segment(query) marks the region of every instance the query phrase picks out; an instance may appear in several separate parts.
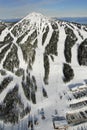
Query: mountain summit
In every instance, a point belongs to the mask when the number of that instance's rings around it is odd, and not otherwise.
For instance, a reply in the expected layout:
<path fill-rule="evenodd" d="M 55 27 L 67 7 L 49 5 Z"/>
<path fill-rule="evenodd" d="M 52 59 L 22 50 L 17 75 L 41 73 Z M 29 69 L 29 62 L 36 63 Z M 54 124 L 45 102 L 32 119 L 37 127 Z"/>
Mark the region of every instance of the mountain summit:
<path fill-rule="evenodd" d="M 66 108 L 66 97 L 61 101 L 57 100 L 61 95 L 64 91 L 68 91 L 67 83 L 70 84 L 83 82 L 87 77 L 86 72 L 87 74 L 87 26 L 83 25 L 61 21 L 54 20 L 46 17 L 41 14 L 35 13 L 31 13 L 20 21 L 14 25 L 9 27 L 9 26 L 0 31 L 0 115 L 2 116 L 2 120 L 13 123 L 18 122 L 19 118 L 19 113 L 21 119 L 26 115 L 27 115 L 31 112 L 36 112 L 40 108 L 44 107 L 48 111 L 50 107 L 49 116 L 54 108 L 59 109 L 59 113 L 63 113 L 64 116 Z M 57 106 L 57 105 L 62 107 L 62 111 L 60 107 Z"/>
<path fill-rule="evenodd" d="M 22 19 L 33 19 L 34 21 L 34 18 L 38 18 L 38 19 L 42 18 L 43 20 L 43 18 L 48 19 L 49 19 L 49 18 L 40 13 L 33 12 L 29 14 L 25 17 Z"/>

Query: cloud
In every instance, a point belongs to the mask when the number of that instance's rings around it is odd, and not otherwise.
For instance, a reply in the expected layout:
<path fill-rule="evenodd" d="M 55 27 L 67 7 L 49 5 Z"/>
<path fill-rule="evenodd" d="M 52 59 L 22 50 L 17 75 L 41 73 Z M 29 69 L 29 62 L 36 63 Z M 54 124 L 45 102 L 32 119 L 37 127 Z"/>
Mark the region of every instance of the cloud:
<path fill-rule="evenodd" d="M 85 10 L 79 11 L 82 9 L 78 10 L 76 7 L 76 10 L 67 6 L 65 8 L 65 3 L 68 4 L 68 1 L 71 1 L 69 0 L 15 0 L 16 4 L 18 1 L 18 3 L 15 7 L 14 4 L 9 6 L 2 6 L 0 3 L 0 18 L 8 18 L 23 17 L 27 15 L 32 12 L 38 12 L 48 16 L 57 16 L 55 17 L 60 16 L 58 17 L 63 16 L 85 16 L 87 15 L 86 11 L 87 13 L 87 10 Z M 8 1 L 14 1 L 12 0 L 7 0 Z M 2 0 L 4 1 L 6 1 L 4 0 Z"/>

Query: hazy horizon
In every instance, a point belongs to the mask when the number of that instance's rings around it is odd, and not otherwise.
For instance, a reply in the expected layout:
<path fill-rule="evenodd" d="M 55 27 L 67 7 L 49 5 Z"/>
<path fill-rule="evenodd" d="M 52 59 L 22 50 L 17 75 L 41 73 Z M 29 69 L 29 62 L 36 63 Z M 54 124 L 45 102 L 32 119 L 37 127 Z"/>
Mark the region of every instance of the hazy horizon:
<path fill-rule="evenodd" d="M 53 18 L 87 18 L 87 16 L 74 16 L 76 17 L 70 16 L 72 17 L 68 16 L 64 16 L 66 17 L 62 16 L 59 17 L 55 16 L 50 16 Z M 17 19 L 21 19 L 25 17 L 26 16 L 22 17 L 17 17 L 11 18 L 13 17 L 9 18 L 11 17 L 7 18 L 0 18 L 0 20 L 6 20 Z M 45 14 L 44 16 L 46 16 Z M 49 17 L 49 16 L 48 15 L 48 17 Z"/>
<path fill-rule="evenodd" d="M 66 21 L 71 22 L 82 24 L 86 24 L 87 26 L 87 17 L 52 17 L 53 19 Z M 18 18 L 14 19 L 16 18 L 12 19 L 11 18 L 9 19 L 1 19 L 1 21 L 6 22 L 17 22 L 21 20 L 23 18 Z"/>

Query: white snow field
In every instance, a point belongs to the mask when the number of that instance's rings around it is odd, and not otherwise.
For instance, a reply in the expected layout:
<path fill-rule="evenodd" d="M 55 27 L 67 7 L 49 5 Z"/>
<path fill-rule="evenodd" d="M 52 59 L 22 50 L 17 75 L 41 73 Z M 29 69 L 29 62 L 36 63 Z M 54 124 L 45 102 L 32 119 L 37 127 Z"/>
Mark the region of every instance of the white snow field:
<path fill-rule="evenodd" d="M 78 62 L 77 55 L 78 46 L 80 45 L 82 41 L 87 38 L 87 31 L 84 30 L 85 25 L 82 25 L 81 29 L 78 28 L 75 24 L 61 21 L 54 21 L 53 19 L 49 18 L 46 17 L 41 14 L 35 13 L 31 13 L 20 21 L 14 25 L 9 29 L 8 27 L 4 30 L 2 32 L 0 36 L 0 42 L 3 42 L 8 33 L 10 34 L 13 39 L 13 43 L 12 44 L 6 53 L 4 57 L 0 63 L 0 71 L 1 69 L 5 70 L 7 75 L 5 76 L 0 75 L 0 84 L 2 81 L 4 76 L 4 78 L 7 76 L 11 76 L 13 77 L 13 81 L 0 93 L 0 103 L 2 103 L 6 95 L 9 91 L 13 89 L 15 84 L 18 84 L 19 88 L 19 92 L 18 92 L 25 107 L 28 105 L 32 106 L 31 107 L 31 111 L 30 113 L 33 117 L 35 114 L 38 118 L 38 120 L 39 124 L 34 126 L 34 130 L 54 130 L 52 120 L 52 115 L 55 115 L 55 110 L 59 111 L 58 112 L 58 116 L 62 116 L 66 117 L 66 112 L 70 110 L 69 106 L 70 100 L 69 102 L 69 97 L 73 98 L 71 93 L 68 87 L 70 85 L 72 86 L 79 83 L 85 84 L 85 80 L 87 79 L 87 66 L 80 66 Z M 22 76 L 19 77 L 15 75 L 15 71 L 18 69 L 15 67 L 13 72 L 7 70 L 3 67 L 3 63 L 6 59 L 8 54 L 12 48 L 13 44 L 17 47 L 17 53 L 19 61 L 19 68 L 20 68 L 24 69 L 25 77 L 27 76 L 27 72 L 26 72 L 28 64 L 24 59 L 23 54 L 21 47 L 21 45 L 25 44 L 28 38 L 36 29 L 37 31 L 37 36 L 32 40 L 31 44 L 32 46 L 34 42 L 37 38 L 37 47 L 35 50 L 35 60 L 33 64 L 32 65 L 32 70 L 28 70 L 30 74 L 31 77 L 34 76 L 36 80 L 37 87 L 36 98 L 36 104 L 34 104 L 26 98 L 21 84 L 22 80 Z M 64 56 L 65 42 L 66 37 L 65 28 L 66 26 L 72 29 L 78 40 L 76 41 L 75 45 L 71 48 L 72 56 L 71 63 L 69 63 L 74 71 L 74 77 L 70 82 L 66 83 L 64 83 L 63 78 L 64 77 L 63 70 L 63 64 L 66 63 L 65 54 Z M 50 68 L 49 71 L 49 75 L 48 84 L 45 84 L 43 78 L 44 80 L 44 59 L 43 61 L 46 46 L 49 44 L 51 38 L 53 33 L 52 22 L 55 24 L 56 23 L 58 28 L 54 30 L 59 32 L 59 37 L 57 43 L 57 49 L 58 55 L 53 55 L 54 60 L 54 62 L 50 56 L 50 54 L 48 55 Z M 27 127 L 28 119 L 29 115 L 26 115 L 24 118 L 19 120 L 19 124 L 11 125 L 10 123 L 6 124 L 4 124 L 2 120 L 1 122 L 0 129 L 7 130 L 31 130 L 31 129 Z M 86 130 L 87 124 L 87 123 L 83 123 L 76 126 L 70 126 L 66 129 L 68 130 Z M 42 38 L 47 26 L 49 27 L 49 31 L 47 34 L 46 39 L 43 45 L 42 44 Z M 45 120 L 41 120 L 41 115 L 39 112 L 43 107 L 45 114 Z M 47 92 L 48 98 L 43 97 L 42 90 L 43 86 Z M 17 28 L 17 26 L 21 26 L 21 31 L 16 29 L 16 33 L 15 36 L 12 32 L 13 28 Z M 17 39 L 23 35 L 23 34 L 27 33 L 26 34 L 23 38 L 20 43 L 17 43 Z M 1 53 L 2 49 L 6 47 L 7 45 L 2 46 L 4 47 L 0 47 L 0 51 Z M 79 35 L 78 31 L 80 32 L 83 37 L 83 39 Z M 78 102 L 74 100 L 73 100 L 72 102 Z M 87 110 L 87 105 L 86 108 L 82 108 Z M 83 127 L 84 129 L 81 128 Z"/>

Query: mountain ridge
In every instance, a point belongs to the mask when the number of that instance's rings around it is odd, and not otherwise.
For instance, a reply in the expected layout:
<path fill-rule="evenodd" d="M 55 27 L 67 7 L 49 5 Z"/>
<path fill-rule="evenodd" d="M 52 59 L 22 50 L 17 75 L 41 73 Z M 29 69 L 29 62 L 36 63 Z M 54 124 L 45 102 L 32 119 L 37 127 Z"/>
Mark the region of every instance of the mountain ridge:
<path fill-rule="evenodd" d="M 1 96 L 0 105 L 1 110 L 0 113 L 1 114 L 3 109 L 3 119 L 4 121 L 13 123 L 18 122 L 19 117 L 18 114 L 19 109 L 21 119 L 23 117 L 31 112 L 35 111 L 39 108 L 44 107 L 47 109 L 52 105 L 54 110 L 53 103 L 56 108 L 56 98 L 64 91 L 68 91 L 68 84 L 72 84 L 78 82 L 82 82 L 86 79 L 86 75 L 87 57 L 86 59 L 87 49 L 86 47 L 87 43 L 87 27 L 84 25 L 73 24 L 71 23 L 54 20 L 46 17 L 41 14 L 36 13 L 32 13 L 27 16 L 14 25 L 6 27 L 1 33 L 0 38 L 0 79 L 1 77 L 0 86 L 0 98 Z M 63 113 L 65 116 L 65 112 L 67 104 L 65 99 L 62 100 L 64 101 L 63 108 Z M 14 93 L 14 96 L 11 100 L 10 98 Z M 59 105 L 62 102 L 57 101 Z M 9 108 L 9 103 L 12 108 Z M 60 114 L 62 112 L 60 108 Z M 82 78 L 80 75 L 81 72 Z"/>

